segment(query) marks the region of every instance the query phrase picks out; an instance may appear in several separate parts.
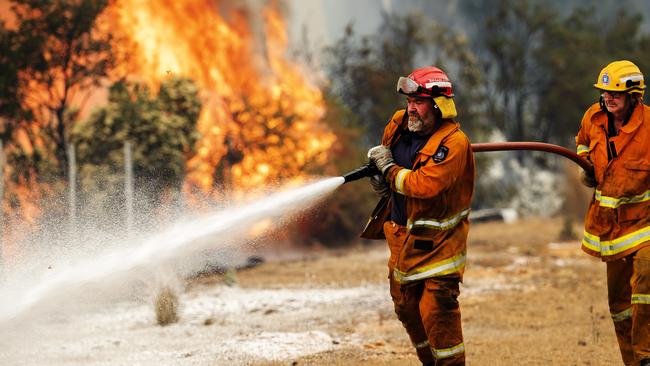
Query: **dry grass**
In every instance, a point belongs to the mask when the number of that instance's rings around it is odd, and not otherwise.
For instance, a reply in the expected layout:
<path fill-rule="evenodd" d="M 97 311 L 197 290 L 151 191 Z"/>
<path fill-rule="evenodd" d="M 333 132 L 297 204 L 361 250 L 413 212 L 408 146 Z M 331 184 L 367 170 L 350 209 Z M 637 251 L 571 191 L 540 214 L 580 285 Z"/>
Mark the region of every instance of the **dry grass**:
<path fill-rule="evenodd" d="M 468 262 L 463 289 L 460 299 L 468 365 L 613 365 L 621 363 L 614 331 L 608 311 L 604 264 L 580 252 L 578 240 L 548 246 L 557 241 L 565 219 L 532 218 L 512 224 L 490 223 L 472 225 L 468 246 Z M 386 281 L 387 250 L 381 241 L 369 246 L 359 246 L 350 250 L 328 251 L 301 260 L 279 263 L 266 263 L 258 267 L 238 272 L 239 286 L 256 288 L 327 287 L 347 287 Z M 419 365 L 403 327 L 390 310 L 353 309 L 357 315 L 344 322 L 322 323 L 320 330 L 332 335 L 333 339 L 356 338 L 360 344 L 341 343 L 331 350 L 286 361 L 257 361 L 250 364 L 260 366 L 299 365 L 363 365 L 412 366 Z M 283 324 L 284 331 L 291 331 L 291 324 Z M 580 222 L 574 222 L 575 231 L 580 230 Z M 493 281 L 502 287 L 488 288 Z"/>
<path fill-rule="evenodd" d="M 179 320 L 178 314 L 179 306 L 179 300 L 177 295 L 170 287 L 166 286 L 160 290 L 155 299 L 154 304 L 157 324 L 164 326 L 175 323 Z"/>

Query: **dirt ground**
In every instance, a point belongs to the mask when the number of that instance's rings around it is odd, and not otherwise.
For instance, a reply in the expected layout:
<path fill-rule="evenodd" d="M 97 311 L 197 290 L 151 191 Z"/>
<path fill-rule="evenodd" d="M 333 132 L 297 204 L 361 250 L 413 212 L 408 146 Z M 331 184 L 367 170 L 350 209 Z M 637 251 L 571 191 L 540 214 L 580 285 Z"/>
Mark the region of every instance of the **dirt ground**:
<path fill-rule="evenodd" d="M 580 251 L 578 240 L 558 242 L 563 221 L 559 219 L 530 219 L 513 223 L 472 224 L 468 246 L 468 263 L 460 299 L 468 365 L 622 365 L 607 305 L 604 264 Z M 294 324 L 282 324 L 284 329 L 306 329 L 300 322 L 316 322 L 316 328 L 331 335 L 334 346 L 325 351 L 287 360 L 254 362 L 250 365 L 419 365 L 405 332 L 392 312 L 387 289 L 384 285 L 387 272 L 385 264 L 387 254 L 382 241 L 348 250 L 323 252 L 301 260 L 281 263 L 270 263 L 238 273 L 238 284 L 243 288 L 353 288 L 376 283 L 387 300 L 374 309 L 341 302 L 339 311 L 350 316 L 324 322 L 316 312 L 305 319 L 297 317 Z M 218 277 L 203 280 L 203 286 L 221 281 Z M 581 229 L 577 224 L 573 231 L 579 236 Z M 360 340 L 356 343 L 343 341 L 352 338 Z M 200 291 L 197 286 L 190 291 Z"/>
<path fill-rule="evenodd" d="M 405 332 L 394 314 L 388 293 L 385 243 L 379 241 L 342 250 L 318 250 L 295 256 L 291 260 L 272 261 L 228 275 L 214 275 L 194 281 L 178 293 L 182 309 L 179 322 L 165 327 L 156 326 L 150 302 L 118 302 L 110 306 L 49 316 L 46 320 L 20 326 L 20 333 L 4 327 L 0 339 L 0 365 L 240 365 L 263 366 L 290 365 L 419 365 Z M 512 223 L 492 223 L 472 224 L 468 246 L 468 262 L 460 299 L 468 365 L 622 365 L 607 305 L 604 264 L 580 252 L 578 240 L 561 242 L 557 240 L 563 224 L 561 219 L 527 219 Z M 574 230 L 577 238 L 582 231 L 577 223 Z"/>

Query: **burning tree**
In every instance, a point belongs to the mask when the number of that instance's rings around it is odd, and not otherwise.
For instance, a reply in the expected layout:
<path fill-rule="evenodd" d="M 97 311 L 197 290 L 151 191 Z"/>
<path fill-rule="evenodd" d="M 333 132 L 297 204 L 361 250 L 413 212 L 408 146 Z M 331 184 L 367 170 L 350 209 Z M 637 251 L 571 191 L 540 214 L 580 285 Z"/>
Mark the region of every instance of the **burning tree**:
<path fill-rule="evenodd" d="M 42 0 L 14 0 L 11 9 L 15 18 L 16 29 L 3 29 L 11 38 L 11 57 L 23 60 L 15 65 L 18 90 L 7 97 L 15 97 L 17 92 L 21 100 L 21 107 L 5 118 L 14 121 L 14 126 L 21 122 L 27 122 L 28 128 L 36 132 L 28 135 L 32 146 L 41 146 L 46 149 L 53 149 L 55 160 L 58 165 L 58 175 L 65 176 L 67 169 L 67 158 L 66 154 L 69 128 L 77 118 L 78 109 L 72 108 L 74 102 L 81 103 L 93 86 L 99 86 L 101 80 L 106 77 L 113 60 L 110 51 L 110 34 L 94 32 L 95 21 L 109 2 L 101 0 L 50 1 Z"/>
<path fill-rule="evenodd" d="M 244 3 L 233 4 L 206 0 L 196 1 L 160 1 L 155 3 L 130 0 L 120 0 L 108 8 L 106 20 L 124 41 L 116 48 L 128 50 L 127 60 L 119 66 L 124 72 L 155 86 L 170 73 L 188 77 L 195 81 L 200 89 L 203 105 L 197 126 L 200 133 L 195 154 L 187 164 L 186 188 L 191 191 L 211 192 L 216 187 L 242 191 L 282 180 L 304 177 L 327 164 L 330 149 L 336 138 L 327 125 L 322 122 L 324 103 L 321 91 L 306 79 L 299 68 L 286 60 L 287 37 L 282 15 L 276 2 L 259 2 L 257 7 L 249 7 Z"/>
<path fill-rule="evenodd" d="M 41 199 L 61 192 L 64 186 L 59 179 L 67 173 L 67 162 L 66 151 L 69 128 L 77 118 L 77 110 L 90 86 L 97 85 L 102 77 L 106 76 L 112 62 L 107 34 L 102 36 L 93 31 L 96 18 L 106 5 L 106 1 L 77 0 L 71 1 L 18 0 L 0 2 L 0 7 L 3 11 L 0 18 L 0 131 L 7 162 L 4 168 L 5 195 L 2 206 L 3 226 L 12 230 L 3 232 L 3 243 L 2 251 L 6 254 L 13 251 L 9 246 L 14 246 L 29 231 L 42 212 Z"/>
<path fill-rule="evenodd" d="M 56 181 L 54 191 L 62 193 L 67 169 L 66 147 L 71 140 L 77 143 L 83 189 L 92 174 L 105 170 L 114 180 L 122 177 L 121 139 L 133 139 L 135 176 L 157 180 L 161 187 L 176 186 L 181 179 L 187 192 L 218 194 L 227 190 L 237 193 L 289 180 L 301 180 L 313 174 L 324 174 L 331 161 L 336 135 L 324 120 L 326 102 L 319 88 L 308 79 L 305 72 L 285 57 L 288 41 L 279 1 L 230 3 L 212 0 L 143 2 L 134 0 L 94 1 L 87 0 L 51 1 L 22 0 L 11 3 L 13 17 L 0 34 L 0 44 L 11 56 L 1 55 L 15 71 L 2 76 L 9 87 L 2 91 L 3 120 L 16 126 L 10 138 L 19 148 L 22 165 L 12 164 L 19 175 L 27 173 L 41 189 L 47 189 Z M 187 86 L 194 85 L 187 111 L 169 111 L 163 98 L 171 74 Z M 77 123 L 86 113 L 84 106 L 93 91 L 104 90 L 115 80 L 107 107 L 95 112 L 84 124 Z M 151 139 L 157 136 L 164 140 L 162 151 Z M 150 90 L 162 90 L 158 96 L 147 95 L 144 85 Z M 38 203 L 39 196 L 19 204 Z M 5 114 L 4 105 L 14 107 L 11 114 Z M 18 89 L 11 89 L 11 80 L 17 80 Z M 46 175 L 55 179 L 44 184 Z M 19 183 L 16 189 L 30 185 Z M 107 184 L 94 180 L 93 185 Z"/>

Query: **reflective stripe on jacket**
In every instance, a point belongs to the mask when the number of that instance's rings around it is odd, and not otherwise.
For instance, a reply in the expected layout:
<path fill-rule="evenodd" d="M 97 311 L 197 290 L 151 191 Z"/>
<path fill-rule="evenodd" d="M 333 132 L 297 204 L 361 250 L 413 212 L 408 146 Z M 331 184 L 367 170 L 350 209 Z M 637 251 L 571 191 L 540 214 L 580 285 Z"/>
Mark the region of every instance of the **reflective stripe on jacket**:
<path fill-rule="evenodd" d="M 593 198 L 586 215 L 582 247 L 584 251 L 605 261 L 615 260 L 628 255 L 645 246 L 650 245 L 650 147 L 650 107 L 640 104 L 636 106 L 629 120 L 620 130 L 618 135 L 610 138 L 608 145 L 607 132 L 608 121 L 607 114 L 595 103 L 585 113 L 576 140 L 578 154 L 589 159 L 594 164 L 594 173 L 597 183 Z M 608 161 L 608 148 L 613 159 Z"/>
<path fill-rule="evenodd" d="M 396 279 L 403 283 L 457 272 L 462 275 L 465 261 L 466 242 L 469 226 L 468 218 L 474 183 L 474 159 L 469 140 L 453 120 L 444 120 L 417 155 L 412 167 L 393 166 L 386 173 L 386 178 L 392 189 L 406 196 L 407 236 L 398 257 L 394 273 Z M 394 114 L 385 129 L 382 144 L 391 146 L 398 140 L 400 129 L 406 128 L 405 110 L 400 110 Z M 376 238 L 382 236 L 372 232 L 372 228 L 382 227 L 374 221 L 386 219 L 386 215 L 379 213 L 375 210 L 361 237 Z M 385 210 L 390 210 L 389 205 L 385 205 Z"/>

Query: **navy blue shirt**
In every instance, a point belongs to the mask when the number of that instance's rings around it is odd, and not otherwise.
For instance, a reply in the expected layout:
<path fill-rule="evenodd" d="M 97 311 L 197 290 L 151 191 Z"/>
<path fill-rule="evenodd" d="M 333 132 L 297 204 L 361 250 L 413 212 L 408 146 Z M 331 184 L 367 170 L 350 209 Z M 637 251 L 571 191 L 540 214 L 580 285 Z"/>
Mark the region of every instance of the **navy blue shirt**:
<path fill-rule="evenodd" d="M 406 130 L 401 133 L 400 137 L 391 150 L 396 164 L 407 169 L 412 169 L 417 154 L 430 138 L 430 136 L 421 136 L 408 130 Z M 405 196 L 394 191 L 391 191 L 392 198 L 391 196 L 392 203 L 390 217 L 392 221 L 400 225 L 406 226 L 407 221 Z"/>

